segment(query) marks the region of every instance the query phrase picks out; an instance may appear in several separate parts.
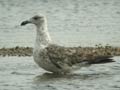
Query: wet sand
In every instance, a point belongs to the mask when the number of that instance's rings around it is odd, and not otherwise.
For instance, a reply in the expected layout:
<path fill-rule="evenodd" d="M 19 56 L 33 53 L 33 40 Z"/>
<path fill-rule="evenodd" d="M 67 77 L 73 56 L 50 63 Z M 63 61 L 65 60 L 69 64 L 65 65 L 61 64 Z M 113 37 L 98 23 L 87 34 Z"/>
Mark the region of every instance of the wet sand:
<path fill-rule="evenodd" d="M 97 45 L 94 47 L 80 47 L 77 49 L 80 49 L 81 53 L 83 51 L 90 52 L 94 52 L 98 54 L 99 52 L 102 56 L 104 54 L 105 55 L 120 56 L 120 48 L 118 47 L 114 47 L 107 45 L 108 46 Z M 33 48 L 31 47 L 23 47 L 15 46 L 17 47 L 9 48 L 1 48 L 0 51 L 0 56 L 32 56 L 32 54 Z M 70 47 L 72 48 L 70 49 L 75 48 L 77 47 Z"/>
<path fill-rule="evenodd" d="M 32 54 L 32 52 L 33 48 L 29 47 L 20 47 L 16 46 L 18 47 L 8 48 L 1 48 L 0 51 L 0 56 L 31 56 Z"/>

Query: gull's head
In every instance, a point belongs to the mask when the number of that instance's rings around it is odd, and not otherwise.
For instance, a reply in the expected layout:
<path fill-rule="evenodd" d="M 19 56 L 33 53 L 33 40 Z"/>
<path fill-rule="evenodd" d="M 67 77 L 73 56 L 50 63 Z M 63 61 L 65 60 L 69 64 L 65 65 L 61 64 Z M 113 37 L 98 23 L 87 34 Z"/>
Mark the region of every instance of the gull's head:
<path fill-rule="evenodd" d="M 43 24 L 45 20 L 45 17 L 41 15 L 36 15 L 34 16 L 28 20 L 23 21 L 21 24 L 21 26 L 23 26 L 27 24 L 33 24 L 37 26 L 39 26 Z"/>

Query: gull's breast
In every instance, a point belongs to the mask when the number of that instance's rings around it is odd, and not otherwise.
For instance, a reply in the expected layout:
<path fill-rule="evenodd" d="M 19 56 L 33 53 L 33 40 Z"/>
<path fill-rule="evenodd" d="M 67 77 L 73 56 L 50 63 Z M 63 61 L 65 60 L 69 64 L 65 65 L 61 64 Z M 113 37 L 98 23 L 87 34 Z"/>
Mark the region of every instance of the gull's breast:
<path fill-rule="evenodd" d="M 34 50 L 33 52 L 33 56 L 34 60 L 38 65 L 39 66 L 44 69 L 51 72 L 60 72 L 61 70 L 54 65 L 50 60 L 45 51 L 46 50 L 41 50 L 37 51 L 39 50 Z"/>

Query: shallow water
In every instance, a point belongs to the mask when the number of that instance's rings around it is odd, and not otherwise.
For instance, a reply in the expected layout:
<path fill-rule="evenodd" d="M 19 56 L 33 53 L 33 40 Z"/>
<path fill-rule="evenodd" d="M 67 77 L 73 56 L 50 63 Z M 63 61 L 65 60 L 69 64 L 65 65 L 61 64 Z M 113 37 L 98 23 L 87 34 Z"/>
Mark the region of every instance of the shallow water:
<path fill-rule="evenodd" d="M 20 24 L 22 21 L 27 19 L 34 15 L 38 14 L 43 14 L 47 16 L 48 20 L 48 27 L 52 38 L 55 43 L 70 46 L 80 45 L 83 46 L 93 46 L 100 43 L 104 45 L 109 44 L 113 46 L 120 46 L 120 38 L 119 40 L 120 34 L 120 0 L 91 0 L 93 1 L 85 0 L 63 0 L 65 1 L 59 0 L 10 0 L 0 0 L 0 47 L 4 47 L 23 46 L 33 46 L 34 44 L 33 45 L 35 38 L 35 30 L 31 30 L 36 28 L 32 25 L 28 25 L 25 27 L 21 27 Z"/>
<path fill-rule="evenodd" d="M 64 76 L 61 76 L 48 73 L 42 69 L 38 67 L 37 66 L 34 62 L 32 58 L 33 57 L 0 57 L 0 90 L 74 90 L 97 90 L 120 90 L 120 64 L 120 57 L 114 57 L 115 62 L 107 64 L 95 65 L 86 68 L 82 68 L 82 69 L 77 71 L 72 74 Z"/>
<path fill-rule="evenodd" d="M 86 46 L 93 46 L 100 43 L 104 45 L 109 44 L 113 46 L 120 46 L 120 0 L 0 0 L 0 47 L 7 47 L 24 46 L 33 47 L 35 38 L 35 27 L 32 25 L 28 25 L 25 27 L 21 27 L 20 24 L 23 21 L 34 15 L 38 14 L 43 14 L 47 16 L 48 20 L 48 28 L 51 36 L 54 42 L 58 44 L 69 46 L 79 46 L 77 45 Z M 32 57 L 0 57 L 0 90 L 57 90 L 112 90 L 120 90 L 120 57 L 115 57 L 116 62 L 102 65 L 94 65 L 88 68 L 83 68 L 71 75 L 63 76 L 59 76 L 51 74 L 46 73 L 43 69 L 39 68 L 34 62 Z"/>

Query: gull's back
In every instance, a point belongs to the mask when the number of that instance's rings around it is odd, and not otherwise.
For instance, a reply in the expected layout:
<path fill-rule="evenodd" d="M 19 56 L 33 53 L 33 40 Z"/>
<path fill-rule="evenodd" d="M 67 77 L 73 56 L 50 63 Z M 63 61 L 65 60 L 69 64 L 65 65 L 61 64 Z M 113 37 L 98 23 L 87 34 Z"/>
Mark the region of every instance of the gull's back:
<path fill-rule="evenodd" d="M 106 63 L 113 62 L 113 60 L 111 58 L 113 57 L 111 53 L 107 53 L 107 49 L 91 48 L 87 47 L 89 48 L 73 47 L 67 47 L 59 46 L 52 44 L 45 48 L 46 52 L 47 50 L 46 54 L 50 60 L 56 67 L 60 69 L 64 69 L 63 66 L 67 66 L 66 65 L 70 67 L 71 67 L 76 64 L 80 63 L 93 64 L 97 64 Z"/>

